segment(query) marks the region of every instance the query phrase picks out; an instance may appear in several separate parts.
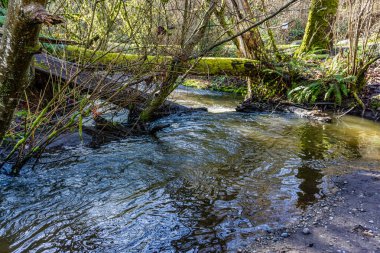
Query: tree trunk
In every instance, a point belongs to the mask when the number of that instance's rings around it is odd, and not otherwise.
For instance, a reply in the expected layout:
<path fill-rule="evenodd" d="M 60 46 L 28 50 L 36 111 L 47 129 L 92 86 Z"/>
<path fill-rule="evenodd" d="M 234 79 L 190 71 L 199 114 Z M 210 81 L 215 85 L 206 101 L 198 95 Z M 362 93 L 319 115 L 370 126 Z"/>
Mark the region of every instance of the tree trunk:
<path fill-rule="evenodd" d="M 75 46 L 66 46 L 64 54 L 66 55 L 67 60 L 82 63 L 89 63 L 98 64 L 106 66 L 114 66 L 126 68 L 133 74 L 135 68 L 138 73 L 145 72 L 149 73 L 154 66 L 160 66 L 163 71 L 170 66 L 174 58 L 170 56 L 149 56 L 131 54 L 115 53 L 109 53 L 102 51 L 93 51 L 93 50 Z M 190 60 L 183 61 L 177 69 L 182 74 L 189 70 L 188 74 L 200 76 L 216 76 L 220 75 L 235 76 L 253 76 L 259 72 L 260 61 L 241 58 L 213 57 L 204 57 L 200 59 Z M 52 50 L 52 52 L 56 52 L 60 49 Z"/>
<path fill-rule="evenodd" d="M 254 59 L 262 61 L 267 63 L 267 56 L 265 46 L 260 33 L 257 27 L 252 29 L 248 32 L 240 36 L 234 40 L 234 42 L 238 50 L 239 56 L 249 59 Z M 252 22 L 253 16 L 253 12 L 250 3 L 246 0 L 230 0 L 230 5 L 231 11 L 236 12 L 235 22 L 238 24 L 237 27 L 238 30 L 243 30 L 247 28 L 251 23 L 246 21 L 247 19 Z M 235 33 L 227 26 L 227 22 L 225 20 L 225 15 L 224 10 L 228 5 L 225 4 L 224 8 L 220 11 L 216 13 L 219 22 L 223 28 L 227 31 L 228 35 Z M 254 81 L 251 77 L 247 77 L 247 88 L 248 92 L 247 97 L 252 96 L 252 88 Z"/>
<path fill-rule="evenodd" d="M 40 47 L 38 37 L 42 23 L 50 25 L 62 22 L 61 18 L 47 14 L 45 8 L 47 0 L 23 0 L 9 2 L 6 24 L 4 28 L 4 33 L 2 41 L 0 60 L 0 139 L 2 139 L 10 125 L 15 110 L 18 104 L 20 98 L 25 89 L 29 85 L 28 77 L 33 55 L 40 51 Z"/>
<path fill-rule="evenodd" d="M 331 52 L 333 45 L 333 35 L 332 31 L 338 8 L 339 0 L 312 0 L 310 8 L 309 15 L 304 37 L 301 45 L 298 51 L 297 50 L 297 55 L 308 52 L 312 50 L 322 50 L 327 52 Z"/>
<path fill-rule="evenodd" d="M 260 33 L 257 27 L 252 29 L 238 38 L 240 46 L 238 48 L 241 55 L 246 58 L 260 60 L 266 60 L 266 53 L 265 46 Z M 231 0 L 231 3 L 237 16 L 235 21 L 239 24 L 238 27 L 240 31 L 248 27 L 251 23 L 255 21 L 253 18 L 253 12 L 251 6 L 247 0 Z M 251 20 L 250 22 L 244 21 L 247 19 Z"/>
<path fill-rule="evenodd" d="M 167 71 L 165 81 L 161 84 L 161 88 L 157 94 L 152 99 L 148 106 L 141 112 L 139 117 L 138 122 L 149 122 L 152 118 L 154 112 L 164 103 L 167 98 L 175 89 L 178 85 L 177 80 L 180 75 L 184 65 L 189 64 L 189 59 L 195 48 L 200 42 L 204 37 L 211 18 L 215 11 L 217 6 L 217 0 L 210 0 L 208 8 L 204 16 L 199 25 L 199 27 L 186 42 L 185 44 L 181 45 L 182 49 L 182 53 L 178 57 L 173 57 L 171 61 L 169 70 Z M 190 65 L 190 70 L 192 67 Z"/>

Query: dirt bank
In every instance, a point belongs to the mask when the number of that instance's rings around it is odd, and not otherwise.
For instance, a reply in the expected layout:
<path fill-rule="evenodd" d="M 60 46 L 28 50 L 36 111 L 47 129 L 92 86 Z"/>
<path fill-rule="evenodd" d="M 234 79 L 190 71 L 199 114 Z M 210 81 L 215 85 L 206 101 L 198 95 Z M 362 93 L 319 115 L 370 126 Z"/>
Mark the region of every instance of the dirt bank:
<path fill-rule="evenodd" d="M 307 209 L 300 220 L 286 229 L 274 231 L 270 231 L 265 235 L 257 239 L 255 243 L 241 252 L 350 252 L 380 252 L 380 172 L 359 171 L 352 174 L 340 176 L 335 176 L 331 178 L 332 186 L 330 190 L 331 194 L 316 204 Z"/>

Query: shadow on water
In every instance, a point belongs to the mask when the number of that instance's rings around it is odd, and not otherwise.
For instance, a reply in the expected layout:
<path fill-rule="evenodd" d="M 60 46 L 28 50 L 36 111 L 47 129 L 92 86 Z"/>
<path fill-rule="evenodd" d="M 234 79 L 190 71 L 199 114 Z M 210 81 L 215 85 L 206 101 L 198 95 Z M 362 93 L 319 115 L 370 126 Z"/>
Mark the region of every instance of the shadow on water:
<path fill-rule="evenodd" d="M 0 253 L 6 253 L 10 252 L 10 244 L 7 240 L 0 238 Z"/>
<path fill-rule="evenodd" d="M 326 171 L 337 173 L 348 164 L 377 164 L 380 160 L 380 131 L 377 125 L 360 122 L 353 118 L 329 125 L 313 124 L 305 120 L 282 114 L 242 114 L 231 112 L 231 107 L 235 102 L 232 97 L 224 104 L 220 94 L 214 99 L 209 93 L 205 102 L 202 94 L 192 95 L 186 103 L 192 105 L 217 104 L 215 113 L 201 113 L 173 116 L 160 121 L 171 126 L 156 134 L 158 139 L 146 137 L 130 138 L 94 149 L 84 147 L 68 148 L 58 153 L 49 153 L 42 159 L 42 163 L 34 171 L 25 170 L 19 178 L 9 178 L 0 174 L 0 252 L 218 252 L 234 252 L 248 244 L 262 231 L 282 227 L 288 222 L 299 218 L 301 209 L 318 200 Z"/>

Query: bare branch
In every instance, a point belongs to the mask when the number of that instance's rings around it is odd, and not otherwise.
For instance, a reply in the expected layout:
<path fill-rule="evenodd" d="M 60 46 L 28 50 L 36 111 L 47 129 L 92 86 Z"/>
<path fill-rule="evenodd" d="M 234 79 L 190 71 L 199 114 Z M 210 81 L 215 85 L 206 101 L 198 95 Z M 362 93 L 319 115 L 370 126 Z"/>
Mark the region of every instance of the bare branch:
<path fill-rule="evenodd" d="M 253 24 L 244 30 L 219 42 L 216 43 L 207 48 L 202 52 L 191 57 L 191 59 L 193 59 L 204 56 L 204 55 L 212 50 L 217 47 L 233 40 L 255 28 L 261 25 L 280 14 L 281 12 L 288 8 L 299 0 L 292 0 L 286 4 L 279 9 L 278 10 L 267 17 Z"/>

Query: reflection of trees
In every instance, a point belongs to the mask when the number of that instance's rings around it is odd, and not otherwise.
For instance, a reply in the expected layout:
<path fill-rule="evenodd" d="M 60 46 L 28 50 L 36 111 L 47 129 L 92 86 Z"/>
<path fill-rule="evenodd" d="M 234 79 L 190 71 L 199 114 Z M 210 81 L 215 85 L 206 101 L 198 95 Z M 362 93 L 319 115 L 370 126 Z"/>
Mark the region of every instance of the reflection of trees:
<path fill-rule="evenodd" d="M 351 133 L 343 132 L 341 128 L 335 128 L 338 126 L 327 126 L 329 131 L 325 131 L 325 126 L 318 124 L 308 124 L 300 127 L 300 151 L 301 149 L 300 157 L 303 162 L 302 166 L 298 169 L 297 178 L 304 180 L 299 187 L 301 191 L 299 193 L 298 206 L 304 207 L 306 205 L 316 201 L 315 194 L 318 194 L 320 190 L 319 185 L 323 176 L 319 169 L 314 168 L 312 164 L 319 160 L 323 160 L 328 158 L 332 158 L 336 155 L 342 156 L 348 158 L 357 158 L 361 157 L 360 148 L 360 142 L 358 136 Z M 329 149 L 335 152 L 328 152 Z"/>
<path fill-rule="evenodd" d="M 297 178 L 304 180 L 299 187 L 302 192 L 298 192 L 298 197 L 299 195 L 297 206 L 304 207 L 308 204 L 313 203 L 316 199 L 315 195 L 320 192 L 319 185 L 323 176 L 321 172 L 317 169 L 313 168 L 310 163 L 315 160 L 321 160 L 325 158 L 326 151 L 328 150 L 328 144 L 325 137 L 323 126 L 319 124 L 314 125 L 310 124 L 306 124 L 300 128 L 300 146 L 301 150 L 300 157 L 303 161 L 302 166 L 298 168 Z"/>
<path fill-rule="evenodd" d="M 360 146 L 359 140 L 358 136 L 352 136 L 349 138 L 342 138 L 346 140 L 345 143 L 345 147 L 348 151 L 349 152 L 348 156 L 351 158 L 358 158 L 362 157 L 359 146 Z"/>

